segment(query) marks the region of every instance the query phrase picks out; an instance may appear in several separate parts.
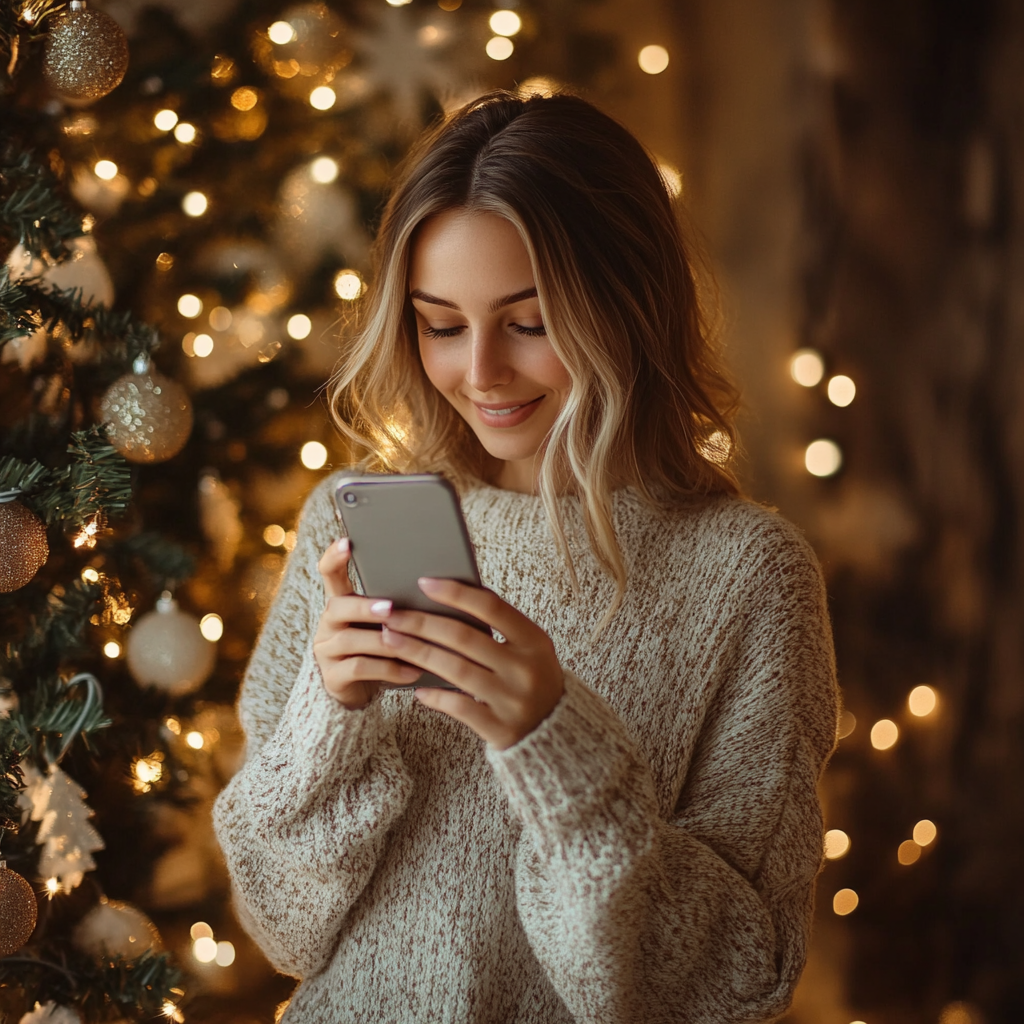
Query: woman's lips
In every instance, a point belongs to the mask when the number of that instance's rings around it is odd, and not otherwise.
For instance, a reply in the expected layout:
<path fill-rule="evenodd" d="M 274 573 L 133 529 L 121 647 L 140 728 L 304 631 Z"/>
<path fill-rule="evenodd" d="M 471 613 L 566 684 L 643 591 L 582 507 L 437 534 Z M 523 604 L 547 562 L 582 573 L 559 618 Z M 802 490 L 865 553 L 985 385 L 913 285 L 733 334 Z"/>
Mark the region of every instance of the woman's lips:
<path fill-rule="evenodd" d="M 486 426 L 502 428 L 519 425 L 531 416 L 544 396 L 522 403 L 504 403 L 499 406 L 484 406 L 474 402 L 480 419 Z"/>

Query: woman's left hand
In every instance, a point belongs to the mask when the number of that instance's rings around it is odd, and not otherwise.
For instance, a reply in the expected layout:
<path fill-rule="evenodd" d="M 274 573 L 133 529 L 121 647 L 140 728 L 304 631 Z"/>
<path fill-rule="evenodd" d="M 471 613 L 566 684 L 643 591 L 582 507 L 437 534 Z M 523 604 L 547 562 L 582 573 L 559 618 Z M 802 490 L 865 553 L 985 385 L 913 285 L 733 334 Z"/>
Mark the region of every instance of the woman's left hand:
<path fill-rule="evenodd" d="M 444 579 L 419 579 L 420 589 L 432 600 L 474 616 L 506 637 L 503 645 L 481 631 L 453 618 L 411 610 L 394 610 L 384 618 L 384 644 L 392 649 L 396 658 L 431 672 L 453 684 L 462 692 L 426 687 L 417 688 L 415 695 L 424 704 L 464 723 L 495 749 L 507 749 L 529 734 L 554 708 L 564 692 L 563 674 L 550 637 L 537 625 L 490 590 Z"/>

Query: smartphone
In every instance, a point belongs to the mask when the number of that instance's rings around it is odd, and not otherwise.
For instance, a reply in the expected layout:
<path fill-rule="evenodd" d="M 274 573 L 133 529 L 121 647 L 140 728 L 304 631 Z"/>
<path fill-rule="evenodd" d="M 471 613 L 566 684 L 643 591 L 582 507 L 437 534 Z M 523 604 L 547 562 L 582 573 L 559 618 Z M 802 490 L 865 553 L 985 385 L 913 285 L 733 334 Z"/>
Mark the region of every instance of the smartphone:
<path fill-rule="evenodd" d="M 365 596 L 390 599 L 396 609 L 415 609 L 456 618 L 491 635 L 489 626 L 467 614 L 430 600 L 418 587 L 419 577 L 446 578 L 477 586 L 481 585 L 473 550 L 454 486 L 437 474 L 402 475 L 368 474 L 343 476 L 334 493 L 337 510 L 351 543 L 351 559 Z M 412 686 L 456 687 L 432 673 L 425 672 Z M 379 625 L 358 622 L 359 627 L 381 629 Z M 387 688 L 409 688 L 386 683 Z"/>

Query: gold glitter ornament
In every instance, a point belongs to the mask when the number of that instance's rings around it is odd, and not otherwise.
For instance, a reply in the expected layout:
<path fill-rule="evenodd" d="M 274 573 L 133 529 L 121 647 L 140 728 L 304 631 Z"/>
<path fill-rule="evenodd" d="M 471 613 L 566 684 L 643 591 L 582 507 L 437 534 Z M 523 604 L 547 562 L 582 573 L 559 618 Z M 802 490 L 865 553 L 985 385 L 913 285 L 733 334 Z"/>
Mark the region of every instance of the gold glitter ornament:
<path fill-rule="evenodd" d="M 139 686 L 153 686 L 172 696 L 180 696 L 194 692 L 203 684 L 213 670 L 216 656 L 216 645 L 204 637 L 197 619 L 181 609 L 166 591 L 157 602 L 156 609 L 141 617 L 128 634 L 126 645 L 127 668 Z"/>
<path fill-rule="evenodd" d="M 18 501 L 11 501 L 0 504 L 0 593 L 8 593 L 21 588 L 31 580 L 46 561 L 49 553 L 45 527 L 35 514 Z"/>
<path fill-rule="evenodd" d="M 32 887 L 22 876 L 6 867 L 6 862 L 0 859 L 0 956 L 7 956 L 21 949 L 29 939 L 35 927 L 37 919 L 37 903 Z"/>
<path fill-rule="evenodd" d="M 47 42 L 43 68 L 48 83 L 59 95 L 76 100 L 94 100 L 109 94 L 122 80 L 128 65 L 129 52 L 126 37 L 116 21 L 104 12 L 87 8 L 86 0 L 71 0 L 67 9 L 53 18 Z"/>
<path fill-rule="evenodd" d="M 161 462 L 171 458 L 183 448 L 191 432 L 193 420 L 192 407 L 185 390 L 174 381 L 150 369 L 125 375 L 112 384 L 104 394 L 100 404 L 100 417 L 105 424 L 111 444 L 129 461 L 139 463 Z"/>

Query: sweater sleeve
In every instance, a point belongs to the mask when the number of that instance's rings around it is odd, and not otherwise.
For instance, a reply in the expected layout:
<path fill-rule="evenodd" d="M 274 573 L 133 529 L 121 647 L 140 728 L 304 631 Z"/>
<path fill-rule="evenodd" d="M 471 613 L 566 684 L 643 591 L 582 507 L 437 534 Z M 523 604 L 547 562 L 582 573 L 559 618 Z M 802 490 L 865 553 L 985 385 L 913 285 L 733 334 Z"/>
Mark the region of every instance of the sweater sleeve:
<path fill-rule="evenodd" d="M 296 545 L 246 673 L 238 709 L 247 741 L 246 762 L 216 799 L 213 825 L 228 864 L 238 916 L 274 965 L 284 973 L 302 978 L 322 970 L 333 954 L 344 919 L 373 873 L 390 826 L 403 811 L 411 793 L 411 781 L 377 700 L 364 710 L 348 710 L 325 692 L 311 646 L 324 600 L 316 562 L 336 533 L 329 515 L 324 512 L 325 486 L 313 493 L 301 517 Z"/>
<path fill-rule="evenodd" d="M 562 702 L 535 731 L 507 751 L 488 751 L 488 757 L 523 825 L 516 867 L 517 903 L 531 946 L 557 992 L 579 1024 L 625 1024 L 637 1021 L 734 1024 L 772 1020 L 786 1010 L 805 960 L 815 878 L 822 861 L 822 820 L 815 787 L 834 744 L 837 702 L 831 637 L 820 570 L 801 540 L 768 554 L 743 582 L 737 609 L 715 650 L 710 699 L 694 754 L 674 806 L 660 806 L 652 774 L 620 719 L 606 702 L 568 671 Z"/>

